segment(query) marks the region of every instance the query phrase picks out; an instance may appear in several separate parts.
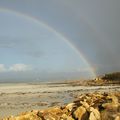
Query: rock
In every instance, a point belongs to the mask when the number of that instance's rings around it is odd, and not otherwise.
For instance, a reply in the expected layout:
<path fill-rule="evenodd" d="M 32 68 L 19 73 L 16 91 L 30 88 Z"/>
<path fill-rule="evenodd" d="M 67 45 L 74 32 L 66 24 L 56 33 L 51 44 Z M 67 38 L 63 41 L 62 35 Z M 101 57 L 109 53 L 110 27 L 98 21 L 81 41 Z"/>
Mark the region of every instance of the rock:
<path fill-rule="evenodd" d="M 60 117 L 60 120 L 75 120 L 70 116 L 66 116 L 68 115 L 64 114 Z"/>
<path fill-rule="evenodd" d="M 19 115 L 15 117 L 12 116 L 8 118 L 0 119 L 3 120 L 120 120 L 120 92 L 114 94 L 102 93 L 104 94 L 100 93 L 84 94 L 75 101 L 74 102 L 69 104 L 65 106 L 59 107 L 54 107 L 43 110 L 33 110 L 29 112 L 25 112 L 20 115 Z"/>
<path fill-rule="evenodd" d="M 86 102 L 84 102 L 80 101 L 81 104 L 87 109 L 91 106 Z"/>
<path fill-rule="evenodd" d="M 116 96 L 112 95 L 110 98 L 113 100 L 111 101 L 115 104 L 116 104 L 120 103 L 118 102 L 118 98 Z"/>
<path fill-rule="evenodd" d="M 115 120 L 120 120 L 120 116 L 116 116 Z"/>
<path fill-rule="evenodd" d="M 102 106 L 106 109 L 117 109 L 119 107 L 120 103 L 118 102 L 118 98 L 116 96 L 112 95 L 113 96 L 108 96 L 107 99 L 111 99 L 113 101 L 111 102 L 102 104 Z"/>
<path fill-rule="evenodd" d="M 101 119 L 104 120 L 115 120 L 117 116 L 117 113 L 111 110 L 109 111 L 110 110 L 105 110 L 101 112 Z"/>
<path fill-rule="evenodd" d="M 41 111 L 38 112 L 38 117 L 39 115 L 42 119 L 47 120 L 59 120 L 60 116 L 64 113 L 63 112 L 59 107 L 53 107 L 55 108 L 51 108 Z"/>
<path fill-rule="evenodd" d="M 15 120 L 43 120 L 35 114 L 33 113 L 30 114 L 28 114 L 21 116 L 15 117 Z"/>
<path fill-rule="evenodd" d="M 89 118 L 89 120 L 97 120 L 93 112 L 91 112 Z"/>
<path fill-rule="evenodd" d="M 8 118 L 2 119 L 5 120 L 17 120 L 12 116 L 11 116 Z"/>
<path fill-rule="evenodd" d="M 90 107 L 90 112 L 91 110 L 90 116 L 90 120 L 95 120 L 93 119 L 97 120 L 101 120 L 100 113 L 98 110 L 93 108 L 94 107 Z"/>
<path fill-rule="evenodd" d="M 50 113 L 49 112 L 48 114 L 44 115 L 43 119 L 44 117 L 44 120 L 59 120 L 60 117 L 54 114 Z"/>
<path fill-rule="evenodd" d="M 45 110 L 38 111 L 44 114 L 49 113 L 53 113 L 57 115 L 58 114 L 62 114 L 64 112 L 58 107 L 52 107 L 54 108 L 50 108 Z"/>
<path fill-rule="evenodd" d="M 74 117 L 79 120 L 87 120 L 88 118 L 86 117 L 88 117 L 86 109 L 82 106 L 78 107 L 76 111 L 74 113 Z"/>
<path fill-rule="evenodd" d="M 67 110 L 72 111 L 72 110 L 75 106 L 75 103 L 71 103 L 67 105 L 66 108 Z"/>
<path fill-rule="evenodd" d="M 43 113 L 39 112 L 38 111 L 37 116 L 43 119 Z"/>

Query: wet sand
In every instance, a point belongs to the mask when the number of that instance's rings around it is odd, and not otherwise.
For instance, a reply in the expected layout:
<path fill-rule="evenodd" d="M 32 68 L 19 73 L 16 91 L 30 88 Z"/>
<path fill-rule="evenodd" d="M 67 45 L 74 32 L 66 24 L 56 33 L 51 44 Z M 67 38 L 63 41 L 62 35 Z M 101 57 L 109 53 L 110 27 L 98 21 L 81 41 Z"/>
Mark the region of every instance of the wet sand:
<path fill-rule="evenodd" d="M 51 107 L 51 106 L 62 105 L 66 104 L 72 101 L 73 101 L 74 98 L 83 93 L 97 92 L 107 92 L 116 91 L 120 91 L 120 86 L 89 86 L 91 87 L 85 86 L 74 86 L 64 83 L 53 83 L 55 84 L 49 83 L 30 84 L 26 83 L 13 83 L 9 84 L 7 83 L 5 84 L 0 84 L 0 117 L 2 117 L 12 115 L 16 115 L 19 113 L 32 110 L 35 109 L 41 109 Z"/>

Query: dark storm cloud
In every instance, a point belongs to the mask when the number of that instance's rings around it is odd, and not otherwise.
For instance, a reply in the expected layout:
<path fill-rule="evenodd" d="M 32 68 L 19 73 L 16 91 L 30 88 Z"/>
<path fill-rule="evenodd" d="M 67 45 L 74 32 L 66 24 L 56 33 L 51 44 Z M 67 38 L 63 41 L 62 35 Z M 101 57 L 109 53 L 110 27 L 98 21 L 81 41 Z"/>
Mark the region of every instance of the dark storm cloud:
<path fill-rule="evenodd" d="M 67 37 L 70 42 L 72 42 L 77 49 L 84 54 L 89 63 L 96 67 L 96 72 L 100 74 L 101 73 L 112 71 L 119 71 L 120 69 L 120 56 L 119 51 L 120 53 L 120 46 L 119 48 L 120 42 L 120 1 L 118 0 L 98 0 L 100 1 L 93 0 L 58 0 L 60 1 L 52 0 L 36 0 L 35 2 L 32 0 L 27 1 L 29 0 L 24 1 L 24 0 L 14 2 L 14 3 L 8 0 L 4 1 L 0 2 L 2 7 L 7 7 L 7 8 L 15 10 L 28 15 L 36 17 L 37 19 L 46 23 L 58 32 Z M 27 54 L 34 56 L 39 57 L 44 53 L 40 51 L 35 50 L 37 51 L 27 52 Z M 8 43 L 1 42 L 1 47 L 5 46 L 7 47 L 11 47 L 11 43 L 7 44 Z"/>

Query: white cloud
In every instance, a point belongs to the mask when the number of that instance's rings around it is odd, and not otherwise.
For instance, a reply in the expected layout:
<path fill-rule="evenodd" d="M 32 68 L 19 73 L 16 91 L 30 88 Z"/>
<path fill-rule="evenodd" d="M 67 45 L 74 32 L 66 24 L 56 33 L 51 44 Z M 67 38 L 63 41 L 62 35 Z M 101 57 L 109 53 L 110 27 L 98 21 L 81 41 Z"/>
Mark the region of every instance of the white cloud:
<path fill-rule="evenodd" d="M 19 72 L 23 72 L 27 71 L 32 70 L 32 67 L 30 65 L 22 64 L 13 64 L 10 68 L 9 66 L 9 71 Z"/>
<path fill-rule="evenodd" d="M 0 64 L 0 72 L 6 72 L 8 70 L 6 69 L 4 64 Z"/>
<path fill-rule="evenodd" d="M 0 64 L 0 73 L 3 72 L 23 72 L 27 71 L 32 70 L 32 66 L 31 65 L 21 64 L 14 64 L 11 66 L 7 68 L 7 66 L 6 68 L 4 64 Z"/>

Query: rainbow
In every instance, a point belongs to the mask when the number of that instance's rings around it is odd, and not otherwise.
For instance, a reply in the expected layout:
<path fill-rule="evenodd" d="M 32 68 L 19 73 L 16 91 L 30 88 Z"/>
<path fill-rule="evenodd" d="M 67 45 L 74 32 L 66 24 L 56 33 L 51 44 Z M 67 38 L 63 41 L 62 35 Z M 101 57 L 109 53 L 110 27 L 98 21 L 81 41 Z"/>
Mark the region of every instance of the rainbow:
<path fill-rule="evenodd" d="M 96 77 L 96 73 L 94 69 L 87 60 L 86 57 L 81 53 L 83 52 L 81 52 L 74 46 L 72 42 L 63 35 L 60 33 L 56 31 L 56 30 L 46 23 L 38 19 L 33 16 L 30 16 L 26 14 L 24 14 L 20 12 L 13 10 L 5 8 L 0 8 L 0 12 L 3 12 L 13 14 L 16 16 L 24 18 L 37 24 L 41 26 L 42 25 L 44 27 L 48 30 L 52 32 L 56 35 L 60 37 L 60 38 L 66 42 L 66 44 L 70 46 L 71 48 L 72 49 L 76 52 L 77 56 L 78 54 L 80 58 L 89 68 L 90 66 L 90 70 L 91 74 L 93 77 L 94 79 Z"/>

